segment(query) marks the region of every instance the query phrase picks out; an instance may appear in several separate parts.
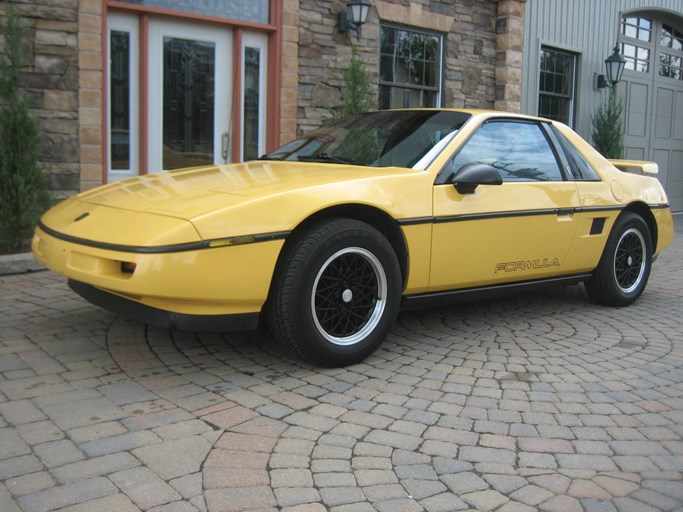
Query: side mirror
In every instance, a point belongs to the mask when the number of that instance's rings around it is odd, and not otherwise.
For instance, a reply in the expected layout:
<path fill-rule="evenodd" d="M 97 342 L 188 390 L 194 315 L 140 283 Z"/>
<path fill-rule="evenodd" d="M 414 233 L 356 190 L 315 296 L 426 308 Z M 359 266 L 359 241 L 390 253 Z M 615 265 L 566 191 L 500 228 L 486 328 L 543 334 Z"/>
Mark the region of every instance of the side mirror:
<path fill-rule="evenodd" d="M 450 177 L 449 181 L 454 184 L 457 191 L 461 194 L 473 194 L 478 185 L 501 185 L 503 182 L 499 171 L 490 165 L 486 164 L 473 162 L 464 165 L 455 173 Z"/>

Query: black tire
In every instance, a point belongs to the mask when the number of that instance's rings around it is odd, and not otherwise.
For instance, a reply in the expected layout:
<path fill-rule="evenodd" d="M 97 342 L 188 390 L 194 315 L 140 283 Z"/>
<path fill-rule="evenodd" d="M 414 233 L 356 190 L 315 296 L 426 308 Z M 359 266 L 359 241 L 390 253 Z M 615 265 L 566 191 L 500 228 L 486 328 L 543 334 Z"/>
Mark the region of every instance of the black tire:
<path fill-rule="evenodd" d="M 599 264 L 590 280 L 585 282 L 585 288 L 591 299 L 602 305 L 620 307 L 632 304 L 642 293 L 648 281 L 652 260 L 652 247 L 651 234 L 645 221 L 637 214 L 630 212 L 625 212 L 618 217 L 610 234 Z"/>
<path fill-rule="evenodd" d="M 320 366 L 337 367 L 360 362 L 375 350 L 386 336 L 398 313 L 402 286 L 399 264 L 392 247 L 381 233 L 368 224 L 350 219 L 332 219 L 313 227 L 293 240 L 278 266 L 267 308 L 267 320 L 273 335 L 303 358 Z"/>

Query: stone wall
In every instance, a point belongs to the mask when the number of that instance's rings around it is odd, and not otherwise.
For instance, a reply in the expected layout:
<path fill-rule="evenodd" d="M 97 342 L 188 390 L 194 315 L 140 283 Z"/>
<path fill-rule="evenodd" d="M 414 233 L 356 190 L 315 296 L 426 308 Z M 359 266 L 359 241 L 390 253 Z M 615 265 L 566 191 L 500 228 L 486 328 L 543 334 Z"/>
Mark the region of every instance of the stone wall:
<path fill-rule="evenodd" d="M 523 57 L 524 29 L 524 16 L 526 0 L 498 0 L 498 16 L 496 24 L 497 39 L 496 74 L 497 86 L 495 108 L 501 110 L 519 112 L 521 108 L 521 90 Z"/>
<path fill-rule="evenodd" d="M 23 23 L 29 30 L 26 47 L 28 64 L 24 80 L 32 99 L 32 114 L 38 120 L 41 134 L 40 145 L 40 162 L 47 174 L 49 185 L 57 200 L 79 190 L 80 166 L 78 111 L 79 81 L 78 40 L 78 0 L 14 0 L 12 3 L 20 13 Z M 1 2 L 0 15 L 3 19 L 8 2 Z"/>
<path fill-rule="evenodd" d="M 104 142 L 103 127 L 103 106 L 105 102 L 103 90 L 103 68 L 104 62 L 102 50 L 102 10 L 103 2 L 99 0 L 80 0 L 78 4 L 79 26 L 78 43 L 79 51 L 78 58 L 80 73 L 79 84 L 78 112 L 80 144 L 80 190 L 86 190 L 102 184 L 103 180 L 104 166 L 103 161 L 104 155 L 103 146 Z"/>
<path fill-rule="evenodd" d="M 444 76 L 442 92 L 442 107 L 455 107 L 493 108 L 496 98 L 496 25 L 498 9 L 496 0 L 375 0 L 359 40 L 354 33 L 340 34 L 336 28 L 336 16 L 347 4 L 347 0 L 300 0 L 298 64 L 299 68 L 298 119 L 298 134 L 316 127 L 331 116 L 331 110 L 340 104 L 342 96 L 342 74 L 351 56 L 351 42 L 355 45 L 360 58 L 365 64 L 375 89 L 378 82 L 380 21 L 444 34 Z"/>

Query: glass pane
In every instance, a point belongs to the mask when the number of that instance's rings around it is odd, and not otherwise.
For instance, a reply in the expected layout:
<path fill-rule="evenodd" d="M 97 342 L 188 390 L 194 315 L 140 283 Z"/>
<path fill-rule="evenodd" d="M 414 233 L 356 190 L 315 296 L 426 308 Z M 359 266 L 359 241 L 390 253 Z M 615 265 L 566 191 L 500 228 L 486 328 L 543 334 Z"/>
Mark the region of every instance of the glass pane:
<path fill-rule="evenodd" d="M 543 49 L 541 54 L 540 87 L 541 92 L 551 93 L 569 97 L 573 96 L 573 80 L 574 56 L 567 54 L 547 49 Z"/>
<path fill-rule="evenodd" d="M 485 163 L 494 167 L 499 170 L 504 181 L 561 181 L 562 177 L 558 163 L 550 146 L 539 126 L 535 124 L 504 122 L 492 122 L 484 125 L 473 135 L 454 159 L 454 168 L 459 169 L 466 164 L 475 162 Z"/>
<path fill-rule="evenodd" d="M 644 18 L 629 17 L 622 20 L 622 34 L 628 37 L 648 42 L 651 41 L 652 24 L 652 20 Z"/>
<path fill-rule="evenodd" d="M 130 78 L 129 74 L 130 56 L 130 33 L 121 31 L 111 31 L 110 40 L 110 144 L 111 170 L 130 170 Z"/>
<path fill-rule="evenodd" d="M 381 31 L 381 43 L 380 52 L 383 54 L 393 55 L 395 50 L 395 46 L 396 30 L 390 27 L 383 27 Z"/>
<path fill-rule="evenodd" d="M 163 169 L 173 169 L 213 163 L 214 150 L 213 146 L 214 118 L 215 47 L 214 43 L 196 41 L 169 37 L 164 37 L 163 107 Z"/>
<path fill-rule="evenodd" d="M 662 53 L 660 56 L 660 62 L 659 75 L 676 79 L 683 79 L 683 58 L 669 54 Z"/>
<path fill-rule="evenodd" d="M 680 32 L 665 24 L 661 28 L 661 37 L 660 42 L 662 46 L 674 49 L 679 51 L 683 50 L 683 33 Z"/>
<path fill-rule="evenodd" d="M 418 89 L 412 89 L 382 85 L 379 85 L 379 107 L 381 110 L 406 108 L 432 108 L 436 107 L 437 92 L 433 91 Z"/>
<path fill-rule="evenodd" d="M 568 98 L 564 98 L 556 96 L 552 96 L 541 94 L 539 98 L 538 116 L 547 118 L 559 121 L 569 125 L 571 124 L 570 115 L 570 110 L 571 102 Z"/>
<path fill-rule="evenodd" d="M 384 54 L 380 56 L 380 79 L 384 81 L 397 81 L 395 75 L 394 57 L 391 55 L 384 55 Z"/>
<path fill-rule="evenodd" d="M 626 62 L 625 68 L 628 69 L 647 73 L 649 70 L 649 63 L 650 49 L 639 47 L 631 44 L 621 43 L 621 50 Z"/>
<path fill-rule="evenodd" d="M 243 145 L 243 160 L 246 161 L 258 158 L 259 154 L 259 108 L 260 76 L 260 50 L 256 48 L 245 48 L 244 65 L 244 111 L 243 116 L 244 122 Z"/>
<path fill-rule="evenodd" d="M 124 2 L 134 4 L 205 15 L 214 17 L 217 16 L 234 19 L 250 21 L 260 23 L 269 23 L 270 0 L 250 0 L 246 2 L 243 0 L 204 0 L 200 1 L 194 0 L 123 0 Z"/>
<path fill-rule="evenodd" d="M 637 28 L 629 25 L 628 25 L 624 27 L 624 35 L 628 37 L 635 38 L 637 37 Z"/>

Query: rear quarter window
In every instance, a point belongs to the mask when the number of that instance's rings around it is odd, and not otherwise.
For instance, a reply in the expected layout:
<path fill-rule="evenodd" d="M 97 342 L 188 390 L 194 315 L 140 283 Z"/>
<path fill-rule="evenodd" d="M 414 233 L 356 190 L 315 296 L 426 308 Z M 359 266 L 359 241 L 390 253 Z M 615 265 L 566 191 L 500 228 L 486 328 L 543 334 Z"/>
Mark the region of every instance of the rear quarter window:
<path fill-rule="evenodd" d="M 558 142 L 565 156 L 571 171 L 571 179 L 575 181 L 601 181 L 600 177 L 585 158 L 581 154 L 573 145 L 555 126 L 551 126 L 552 131 Z"/>

